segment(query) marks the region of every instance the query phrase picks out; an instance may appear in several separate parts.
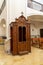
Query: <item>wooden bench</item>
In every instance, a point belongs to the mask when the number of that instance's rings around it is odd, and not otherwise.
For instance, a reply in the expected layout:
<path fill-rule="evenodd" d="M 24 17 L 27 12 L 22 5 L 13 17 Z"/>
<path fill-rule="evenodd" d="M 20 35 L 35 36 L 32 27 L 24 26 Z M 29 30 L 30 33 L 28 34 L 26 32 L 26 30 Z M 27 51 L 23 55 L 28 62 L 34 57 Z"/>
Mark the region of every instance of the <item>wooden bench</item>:
<path fill-rule="evenodd" d="M 43 38 L 39 38 L 40 44 L 39 45 L 42 50 L 43 48 Z"/>
<path fill-rule="evenodd" d="M 33 46 L 43 49 L 43 38 L 32 38 L 32 46 Z"/>
<path fill-rule="evenodd" d="M 3 45 L 4 44 L 4 40 L 1 36 L 0 38 L 0 45 Z"/>
<path fill-rule="evenodd" d="M 39 43 L 39 38 L 32 38 L 32 46 L 38 47 L 39 49 L 39 45 L 40 41 Z"/>

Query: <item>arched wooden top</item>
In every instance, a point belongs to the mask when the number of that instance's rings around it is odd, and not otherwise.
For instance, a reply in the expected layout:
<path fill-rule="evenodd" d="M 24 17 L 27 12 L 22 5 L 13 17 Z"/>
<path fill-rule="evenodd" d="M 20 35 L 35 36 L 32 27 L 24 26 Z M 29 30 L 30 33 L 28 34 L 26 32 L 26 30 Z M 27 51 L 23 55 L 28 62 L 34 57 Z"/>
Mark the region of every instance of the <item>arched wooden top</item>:
<path fill-rule="evenodd" d="M 23 23 L 28 23 L 28 20 L 22 15 L 14 20 L 16 21 L 14 22 Z"/>
<path fill-rule="evenodd" d="M 26 18 L 22 15 L 17 19 L 22 19 L 26 20 Z"/>
<path fill-rule="evenodd" d="M 30 24 L 30 21 L 27 20 L 26 17 L 25 18 L 23 15 L 19 16 L 21 17 L 15 18 L 15 21 L 10 23 L 19 24 L 26 24 L 24 23 Z"/>

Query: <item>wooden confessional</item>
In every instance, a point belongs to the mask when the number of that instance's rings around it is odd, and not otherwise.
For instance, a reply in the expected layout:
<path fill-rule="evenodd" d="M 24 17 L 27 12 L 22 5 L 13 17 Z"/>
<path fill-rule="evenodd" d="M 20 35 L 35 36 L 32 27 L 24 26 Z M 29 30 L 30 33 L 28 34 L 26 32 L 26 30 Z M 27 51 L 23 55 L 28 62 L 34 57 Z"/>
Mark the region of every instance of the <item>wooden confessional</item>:
<path fill-rule="evenodd" d="M 16 19 L 14 23 L 13 21 L 10 25 L 10 29 L 11 41 L 10 46 L 11 44 L 10 48 L 11 46 L 11 52 L 13 55 L 20 54 L 24 54 L 30 52 L 31 52 L 31 44 L 30 31 L 30 23 L 29 23 L 27 19 L 26 21 L 26 19 L 22 14 L 18 19 Z"/>

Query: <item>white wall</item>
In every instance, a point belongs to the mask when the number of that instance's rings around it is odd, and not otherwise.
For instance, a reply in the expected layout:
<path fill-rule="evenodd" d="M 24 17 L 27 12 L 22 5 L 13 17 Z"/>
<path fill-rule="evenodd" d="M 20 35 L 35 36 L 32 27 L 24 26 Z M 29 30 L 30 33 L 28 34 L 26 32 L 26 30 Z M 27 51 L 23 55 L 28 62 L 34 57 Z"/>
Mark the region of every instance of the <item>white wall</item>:
<path fill-rule="evenodd" d="M 3 11 L 0 16 L 0 22 L 1 20 L 1 19 L 5 19 L 6 21 L 7 17 L 7 10 L 6 5 Z"/>
<path fill-rule="evenodd" d="M 43 15 L 43 12 L 38 11 L 27 7 L 26 10 L 26 14 L 27 16 L 36 15 Z"/>
<path fill-rule="evenodd" d="M 1 20 L 4 19 L 5 19 L 6 22 L 7 20 L 7 12 L 6 5 L 5 7 L 1 15 L 0 15 L 0 36 L 6 36 L 6 28 L 3 27 L 1 22 L 3 22 Z"/>
<path fill-rule="evenodd" d="M 10 35 L 9 31 L 10 33 L 9 29 L 10 30 L 9 28 L 9 24 L 13 21 L 15 21 L 16 16 L 18 18 L 21 14 L 21 12 L 24 12 L 24 16 L 26 17 L 32 15 L 43 15 L 43 12 L 40 12 L 36 10 L 31 9 L 27 7 L 27 0 L 7 0 L 7 36 L 9 39 L 9 33 Z"/>
<path fill-rule="evenodd" d="M 41 24 L 37 22 L 33 23 L 36 25 L 31 24 L 31 35 L 39 35 L 40 37 L 40 28 L 43 28 L 43 24 Z M 38 11 L 30 8 L 28 7 L 27 6 L 27 2 L 26 5 L 26 15 L 27 17 L 33 15 L 43 15 L 43 12 Z"/>
<path fill-rule="evenodd" d="M 35 27 L 32 23 L 31 25 L 31 35 L 37 35 L 37 27 Z"/>
<path fill-rule="evenodd" d="M 39 15 L 43 15 L 43 13 L 40 12 L 35 10 L 31 9 L 27 7 L 27 0 L 6 0 L 6 3 L 7 3 L 7 22 L 6 23 L 7 23 L 6 34 L 7 35 L 7 39 L 9 39 L 10 36 L 10 28 L 9 25 L 12 21 L 15 21 L 16 16 L 18 18 L 21 14 L 22 11 L 24 14 L 25 17 L 30 16 L 30 15 L 35 15 L 35 14 L 38 15 L 39 14 Z M 35 35 L 35 34 L 37 35 L 37 29 L 36 28 L 35 29 L 33 25 L 31 27 L 33 27 L 34 28 L 34 31 L 31 30 L 32 31 L 31 34 L 34 34 Z M 8 43 L 8 46 L 9 46 L 9 43 Z M 9 47 L 6 47 L 9 48 Z M 38 32 L 39 33 L 39 32 Z M 7 50 L 7 49 L 6 49 Z M 8 50 L 9 50 L 9 49 Z"/>
<path fill-rule="evenodd" d="M 16 16 L 18 18 L 21 14 L 21 12 L 23 12 L 25 17 L 26 15 L 26 0 L 7 0 L 7 36 L 9 39 L 9 29 L 8 31 L 9 27 L 8 29 L 10 23 L 13 21 L 15 21 Z"/>
<path fill-rule="evenodd" d="M 5 28 L 0 25 L 0 36 L 6 36 L 6 28 Z"/>
<path fill-rule="evenodd" d="M 37 22 L 33 24 L 31 24 L 31 35 L 33 37 L 32 35 L 37 35 L 35 36 L 39 35 L 40 38 L 40 29 L 43 29 L 43 23 L 39 23 Z"/>
<path fill-rule="evenodd" d="M 22 11 L 26 17 L 26 0 L 12 0 L 14 1 L 10 0 L 7 0 L 7 10 L 8 18 L 10 22 L 15 20 L 15 18 L 20 16 L 21 14 Z"/>

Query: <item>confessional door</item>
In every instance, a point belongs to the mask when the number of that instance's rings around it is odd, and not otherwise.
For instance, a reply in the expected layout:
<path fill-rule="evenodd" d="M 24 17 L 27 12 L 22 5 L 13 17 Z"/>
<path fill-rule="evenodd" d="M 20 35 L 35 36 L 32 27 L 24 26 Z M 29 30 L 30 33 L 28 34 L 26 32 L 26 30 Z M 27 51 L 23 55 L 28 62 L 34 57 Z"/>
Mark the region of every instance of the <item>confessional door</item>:
<path fill-rule="evenodd" d="M 19 55 L 21 52 L 21 54 L 26 53 L 28 52 L 28 48 L 27 45 L 28 47 L 27 38 L 27 31 L 28 31 L 26 26 L 19 26 L 18 29 L 18 51 Z"/>
<path fill-rule="evenodd" d="M 11 39 L 10 49 L 11 53 L 15 55 L 16 53 L 17 55 L 17 48 L 18 50 L 17 43 L 17 26 L 13 24 L 11 27 L 10 25 L 10 27 Z"/>

